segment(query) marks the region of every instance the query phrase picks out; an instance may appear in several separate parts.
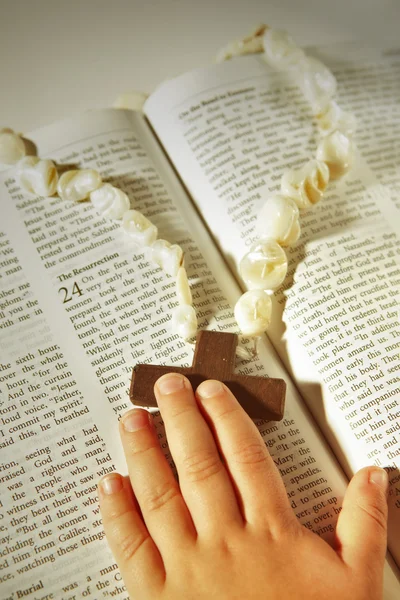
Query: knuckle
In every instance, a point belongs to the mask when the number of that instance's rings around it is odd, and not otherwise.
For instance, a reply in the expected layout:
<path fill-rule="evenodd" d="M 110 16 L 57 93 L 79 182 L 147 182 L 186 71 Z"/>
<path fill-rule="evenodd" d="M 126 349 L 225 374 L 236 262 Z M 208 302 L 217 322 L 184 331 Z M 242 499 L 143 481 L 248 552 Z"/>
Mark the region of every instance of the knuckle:
<path fill-rule="evenodd" d="M 138 552 L 139 550 L 150 538 L 149 534 L 144 532 L 135 532 L 137 533 L 130 532 L 121 539 L 118 544 L 118 550 L 121 557 L 123 561 L 128 562 L 132 560 Z"/>
<path fill-rule="evenodd" d="M 194 483 L 205 480 L 220 472 L 222 468 L 222 464 L 218 455 L 216 452 L 208 451 L 210 452 L 198 452 L 189 456 L 184 459 L 183 464 L 186 477 L 190 482 Z"/>
<path fill-rule="evenodd" d="M 125 444 L 126 451 L 128 455 L 133 457 L 143 455 L 150 454 L 156 450 L 158 446 L 158 442 L 152 437 L 149 439 L 140 440 L 140 442 L 136 439 L 132 439 L 128 440 Z"/>
<path fill-rule="evenodd" d="M 267 452 L 265 446 L 262 440 L 258 441 L 250 440 L 252 441 L 245 441 L 241 442 L 233 453 L 233 459 L 239 468 L 250 469 L 257 471 L 266 469 L 264 468 L 268 460 Z"/>
<path fill-rule="evenodd" d="M 237 415 L 237 413 L 242 413 L 243 409 L 238 405 L 239 406 L 229 406 L 229 407 L 224 409 L 224 408 L 220 409 L 219 413 L 214 417 L 216 420 L 223 421 L 231 418 L 233 414 L 234 415 Z"/>
<path fill-rule="evenodd" d="M 371 504 L 367 504 L 359 500 L 357 503 L 358 508 L 377 524 L 380 530 L 386 532 L 387 516 L 387 509 L 377 503 Z"/>
<path fill-rule="evenodd" d="M 171 403 L 171 405 L 168 410 L 169 410 L 169 417 L 174 419 L 178 419 L 188 413 L 192 413 L 197 410 L 194 405 L 187 403 L 182 402 L 182 403 L 178 402 L 176 403 Z"/>
<path fill-rule="evenodd" d="M 103 518 L 103 520 L 107 520 L 108 522 L 112 523 L 116 521 L 121 521 L 128 513 L 132 512 L 132 509 L 122 505 L 122 507 L 115 503 L 115 504 L 108 508 L 107 514 Z"/>
<path fill-rule="evenodd" d="M 151 513 L 161 509 L 174 499 L 179 495 L 179 493 L 176 487 L 168 483 L 164 484 L 160 484 L 149 492 L 147 494 L 144 499 L 144 505 L 146 512 Z"/>

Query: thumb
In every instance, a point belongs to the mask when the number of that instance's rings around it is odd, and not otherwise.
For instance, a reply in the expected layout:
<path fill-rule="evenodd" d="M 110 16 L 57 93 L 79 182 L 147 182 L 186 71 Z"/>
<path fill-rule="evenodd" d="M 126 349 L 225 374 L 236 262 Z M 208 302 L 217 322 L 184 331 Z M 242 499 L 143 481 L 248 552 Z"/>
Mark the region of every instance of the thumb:
<path fill-rule="evenodd" d="M 387 504 L 388 476 L 385 470 L 377 467 L 366 467 L 357 472 L 352 479 L 345 494 L 342 510 L 339 516 L 336 530 L 337 550 L 344 562 L 356 570 L 379 574 L 382 578 L 387 542 L 387 521 L 388 509 Z"/>

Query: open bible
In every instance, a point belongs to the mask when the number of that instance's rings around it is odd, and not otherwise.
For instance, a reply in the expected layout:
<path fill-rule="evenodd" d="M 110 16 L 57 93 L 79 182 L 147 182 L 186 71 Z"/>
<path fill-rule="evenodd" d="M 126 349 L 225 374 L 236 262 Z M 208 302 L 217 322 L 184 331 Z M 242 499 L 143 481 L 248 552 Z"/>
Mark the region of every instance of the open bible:
<path fill-rule="evenodd" d="M 20 189 L 14 167 L 0 172 L 0 200 L 3 217 L 0 227 L 0 598 L 127 598 L 121 576 L 104 538 L 96 492 L 98 478 L 114 470 L 126 471 L 118 434 L 118 417 L 130 407 L 129 386 L 132 367 L 138 362 L 190 366 L 194 349 L 170 328 L 170 312 L 175 303 L 175 283 L 133 246 L 119 223 L 101 218 L 90 203 L 76 204 L 30 195 Z M 256 422 L 282 477 L 294 512 L 303 525 L 331 542 L 348 479 L 361 467 L 371 463 L 387 468 L 390 478 L 389 515 L 389 549 L 385 573 L 385 599 L 400 597 L 400 387 L 399 383 L 400 205 L 399 135 L 400 131 L 400 51 L 367 52 L 353 46 L 314 50 L 337 76 L 340 105 L 356 114 L 358 125 L 356 165 L 346 177 L 331 184 L 324 200 L 301 218 L 302 236 L 288 252 L 289 268 L 285 283 L 274 293 L 272 326 L 259 344 L 257 358 L 237 358 L 237 372 L 283 378 L 287 383 L 286 413 L 282 422 Z M 28 134 L 40 154 L 68 168 L 90 167 L 128 194 L 132 205 L 158 226 L 159 237 L 182 246 L 200 329 L 238 332 L 231 308 L 245 289 L 236 266 L 254 239 L 255 219 L 267 195 L 278 191 L 283 169 L 301 165 L 316 152 L 316 126 L 298 88 L 283 75 L 271 71 L 259 56 L 251 56 L 192 72 L 160 86 L 146 102 L 143 113 L 118 110 L 92 111 Z M 160 443 L 172 465 L 163 428 L 156 413 Z"/>

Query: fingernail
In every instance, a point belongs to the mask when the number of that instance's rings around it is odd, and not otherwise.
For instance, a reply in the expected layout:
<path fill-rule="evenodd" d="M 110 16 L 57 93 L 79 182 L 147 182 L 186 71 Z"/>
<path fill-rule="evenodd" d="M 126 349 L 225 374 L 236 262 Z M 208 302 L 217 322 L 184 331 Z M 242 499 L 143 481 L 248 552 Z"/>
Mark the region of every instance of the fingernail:
<path fill-rule="evenodd" d="M 389 484 L 389 479 L 386 470 L 379 468 L 374 468 L 370 473 L 369 481 L 381 487 L 384 492 L 387 493 Z"/>
<path fill-rule="evenodd" d="M 123 482 L 122 478 L 119 474 L 115 473 L 113 474 L 107 475 L 100 480 L 99 485 L 105 495 L 109 495 L 113 494 L 122 490 L 123 486 Z"/>
<path fill-rule="evenodd" d="M 222 383 L 218 381 L 214 380 L 209 380 L 200 384 L 196 391 L 197 394 L 203 398 L 209 398 L 220 395 L 224 392 L 224 387 Z"/>
<path fill-rule="evenodd" d="M 146 410 L 138 409 L 132 409 L 121 418 L 122 425 L 127 432 L 132 432 L 148 427 L 150 423 L 149 418 L 149 414 Z"/>
<path fill-rule="evenodd" d="M 183 376 L 177 373 L 170 373 L 162 376 L 156 383 L 157 387 L 161 394 L 166 395 L 179 391 L 187 387 L 186 380 Z"/>

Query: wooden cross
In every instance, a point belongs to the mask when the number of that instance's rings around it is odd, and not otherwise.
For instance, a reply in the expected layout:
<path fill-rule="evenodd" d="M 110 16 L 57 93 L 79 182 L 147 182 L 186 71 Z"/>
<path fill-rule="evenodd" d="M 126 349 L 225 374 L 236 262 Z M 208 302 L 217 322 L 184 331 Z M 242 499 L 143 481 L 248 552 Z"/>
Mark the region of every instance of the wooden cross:
<path fill-rule="evenodd" d="M 157 407 L 153 389 L 158 378 L 167 373 L 174 372 L 183 374 L 188 378 L 194 390 L 206 379 L 215 379 L 221 381 L 229 388 L 251 418 L 279 421 L 283 418 L 286 385 L 284 380 L 253 376 L 234 374 L 237 341 L 237 334 L 211 331 L 200 331 L 197 338 L 192 367 L 188 368 L 142 364 L 136 365 L 133 370 L 130 391 L 130 399 L 135 405 Z"/>

